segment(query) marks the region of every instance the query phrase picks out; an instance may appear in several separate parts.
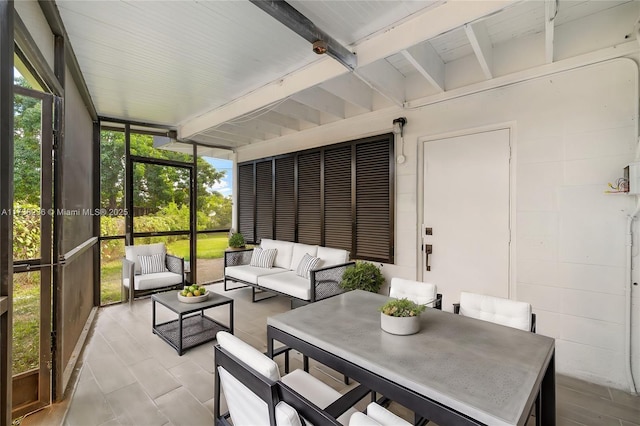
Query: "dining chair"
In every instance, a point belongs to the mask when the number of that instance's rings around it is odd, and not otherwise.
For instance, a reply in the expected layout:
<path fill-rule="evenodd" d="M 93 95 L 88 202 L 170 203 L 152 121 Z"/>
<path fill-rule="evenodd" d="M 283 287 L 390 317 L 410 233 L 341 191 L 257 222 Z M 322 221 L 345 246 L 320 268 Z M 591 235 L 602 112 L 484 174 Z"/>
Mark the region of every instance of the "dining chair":
<path fill-rule="evenodd" d="M 389 296 L 399 299 L 406 298 L 418 304 L 436 308 L 442 310 L 442 294 L 437 294 L 437 286 L 434 284 L 393 277 L 390 283 Z"/>
<path fill-rule="evenodd" d="M 375 402 L 371 402 L 366 409 L 366 414 L 359 412 L 352 414 L 349 421 L 349 426 L 412 426 L 411 424 L 400 417 L 394 414 Z"/>
<path fill-rule="evenodd" d="M 461 292 L 459 303 L 454 304 L 454 313 L 511 327 L 536 333 L 536 315 L 532 311 L 531 304 L 519 301 L 497 297 L 467 292 Z"/>
<path fill-rule="evenodd" d="M 258 426 L 262 425 L 279 426 L 302 426 L 306 420 L 315 424 L 340 425 L 347 423 L 351 415 L 357 412 L 353 406 L 370 391 L 360 385 L 343 396 L 337 391 L 309 374 L 299 369 L 281 377 L 278 366 L 274 361 L 254 348 L 228 332 L 218 332 L 216 336 L 218 344 L 214 347 L 215 363 L 215 388 L 214 411 L 217 426 L 230 426 L 229 418 L 234 426 Z M 227 413 L 220 413 L 221 393 L 223 390 L 228 409 Z M 331 405 L 342 397 L 339 404 Z"/>

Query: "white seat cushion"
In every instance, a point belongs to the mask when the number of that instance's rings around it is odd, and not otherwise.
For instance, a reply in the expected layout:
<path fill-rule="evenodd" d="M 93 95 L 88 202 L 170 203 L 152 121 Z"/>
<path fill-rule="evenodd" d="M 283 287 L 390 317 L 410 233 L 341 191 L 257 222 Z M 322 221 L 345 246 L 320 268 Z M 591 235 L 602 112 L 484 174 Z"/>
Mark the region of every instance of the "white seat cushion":
<path fill-rule="evenodd" d="M 222 387 L 231 419 L 234 425 L 239 426 L 269 426 L 269 416 L 267 404 L 242 383 L 221 367 L 218 368 Z M 284 402 L 279 402 L 276 406 L 276 422 L 278 426 L 301 426 L 301 422 L 296 410 Z"/>
<path fill-rule="evenodd" d="M 411 424 L 383 407 L 372 401 L 367 407 L 367 416 L 373 419 L 383 426 L 411 426 Z"/>
<path fill-rule="evenodd" d="M 491 322 L 527 331 L 531 330 L 531 306 L 529 303 L 496 297 L 465 292 L 461 292 L 460 301 L 460 314 L 466 316 Z"/>
<path fill-rule="evenodd" d="M 305 254 L 309 254 L 311 256 L 316 257 L 317 253 L 318 247 L 317 245 L 310 245 L 299 243 L 295 243 L 293 247 L 291 263 L 289 269 L 295 271 L 298 267 L 301 261 Z"/>
<path fill-rule="evenodd" d="M 318 246 L 316 257 L 320 258 L 321 262 L 320 267 L 332 266 L 341 264 L 345 263 L 349 261 L 349 251 L 341 249 L 330 248 L 326 247 Z"/>
<path fill-rule="evenodd" d="M 342 396 L 339 392 L 302 370 L 298 369 L 280 378 L 282 382 L 322 409 L 327 407 Z M 342 424 L 347 424 L 350 417 L 358 411 L 352 408 L 348 410 L 337 419 Z"/>
<path fill-rule="evenodd" d="M 135 274 L 137 275 L 141 273 L 141 266 L 137 256 L 144 255 L 148 256 L 153 254 L 166 253 L 166 249 L 164 243 L 156 243 L 154 244 L 137 245 L 129 246 L 125 246 L 125 258 L 130 261 L 135 263 Z"/>
<path fill-rule="evenodd" d="M 225 276 L 254 284 L 258 284 L 258 278 L 263 276 L 282 273 L 288 271 L 287 269 L 279 268 L 263 268 L 247 265 L 240 265 L 236 266 L 230 266 L 225 268 Z"/>
<path fill-rule="evenodd" d="M 349 426 L 385 426 L 363 413 L 357 412 L 350 417 L 349 422 Z"/>
<path fill-rule="evenodd" d="M 273 265 L 279 268 L 290 269 L 294 243 L 292 242 L 276 240 L 266 239 L 262 239 L 260 245 L 261 248 L 266 249 L 277 249 L 277 254 Z"/>
<path fill-rule="evenodd" d="M 266 275 L 258 277 L 258 281 L 257 284 L 262 287 L 270 289 L 304 300 L 310 300 L 310 279 L 301 277 L 294 271 L 288 271 L 273 275 Z"/>
<path fill-rule="evenodd" d="M 240 360 L 252 368 L 259 373 L 273 381 L 276 381 L 280 379 L 279 369 L 277 363 L 256 349 L 235 336 L 227 332 L 221 331 L 216 334 L 216 338 L 219 345 Z"/>
<path fill-rule="evenodd" d="M 391 279 L 389 295 L 391 297 L 399 299 L 406 298 L 418 304 L 431 306 L 437 295 L 437 289 L 434 284 L 403 279 L 395 277 Z"/>
<path fill-rule="evenodd" d="M 134 290 L 148 290 L 166 287 L 179 284 L 183 282 L 183 278 L 181 274 L 177 274 L 172 272 L 159 272 L 161 273 L 156 273 L 141 275 L 134 275 Z M 123 281 L 123 285 L 128 288 L 130 279 L 126 278 Z"/>

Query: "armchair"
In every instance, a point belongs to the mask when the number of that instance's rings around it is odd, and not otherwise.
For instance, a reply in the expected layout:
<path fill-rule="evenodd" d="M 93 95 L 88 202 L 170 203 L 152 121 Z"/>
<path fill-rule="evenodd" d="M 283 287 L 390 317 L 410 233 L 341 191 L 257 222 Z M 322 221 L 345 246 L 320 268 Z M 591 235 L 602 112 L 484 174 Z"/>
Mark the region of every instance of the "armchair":
<path fill-rule="evenodd" d="M 166 253 L 166 248 L 163 242 L 154 244 L 125 246 L 125 255 L 123 259 L 121 284 L 123 296 L 132 304 L 135 297 L 147 295 L 160 290 L 181 289 L 184 285 L 184 259 Z"/>

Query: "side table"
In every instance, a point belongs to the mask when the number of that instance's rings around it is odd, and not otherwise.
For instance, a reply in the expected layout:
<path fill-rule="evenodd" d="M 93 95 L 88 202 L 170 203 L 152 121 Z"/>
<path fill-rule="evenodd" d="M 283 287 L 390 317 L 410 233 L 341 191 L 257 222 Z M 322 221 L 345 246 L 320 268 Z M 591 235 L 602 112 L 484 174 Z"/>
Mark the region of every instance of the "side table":
<path fill-rule="evenodd" d="M 234 316 L 233 299 L 210 291 L 208 299 L 197 303 L 183 303 L 178 300 L 176 291 L 152 294 L 152 331 L 174 348 L 180 356 L 188 349 L 201 344 L 214 340 L 218 331 L 228 331 L 233 334 L 234 324 Z M 204 310 L 228 304 L 229 310 L 229 325 L 225 325 L 204 314 Z M 156 302 L 178 315 L 177 319 L 162 323 L 156 325 Z"/>

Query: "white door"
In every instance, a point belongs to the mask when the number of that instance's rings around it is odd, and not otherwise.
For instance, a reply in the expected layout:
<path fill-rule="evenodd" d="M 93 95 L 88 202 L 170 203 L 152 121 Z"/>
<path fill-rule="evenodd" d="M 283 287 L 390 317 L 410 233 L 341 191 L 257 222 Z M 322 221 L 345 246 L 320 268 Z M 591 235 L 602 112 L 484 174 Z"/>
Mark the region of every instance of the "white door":
<path fill-rule="evenodd" d="M 422 233 L 423 237 L 423 280 L 437 285 L 438 292 L 443 294 L 443 310 L 452 311 L 452 304 L 458 302 L 460 290 L 502 297 L 509 297 L 510 203 L 510 133 L 508 128 L 424 142 L 424 216 Z"/>

